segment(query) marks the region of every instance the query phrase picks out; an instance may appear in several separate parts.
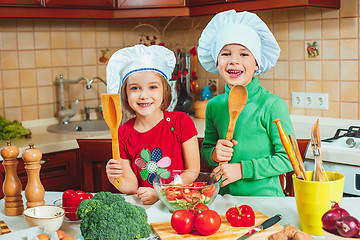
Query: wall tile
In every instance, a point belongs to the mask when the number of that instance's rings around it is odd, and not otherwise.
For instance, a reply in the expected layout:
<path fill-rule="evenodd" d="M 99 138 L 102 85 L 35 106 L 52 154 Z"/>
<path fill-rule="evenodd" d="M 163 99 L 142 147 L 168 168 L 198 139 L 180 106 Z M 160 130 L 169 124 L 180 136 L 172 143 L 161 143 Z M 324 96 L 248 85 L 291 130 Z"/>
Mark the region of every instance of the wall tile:
<path fill-rule="evenodd" d="M 323 40 L 322 43 L 322 58 L 325 59 L 335 59 L 333 60 L 339 59 L 340 51 L 340 49 L 339 40 Z"/>
<path fill-rule="evenodd" d="M 51 48 L 54 49 L 66 48 L 66 38 L 65 32 L 51 32 Z"/>
<path fill-rule="evenodd" d="M 274 68 L 274 79 L 287 79 L 289 78 L 289 74 L 288 61 L 278 61 L 275 67 Z"/>
<path fill-rule="evenodd" d="M 337 9 L 323 9 L 322 12 L 322 17 L 323 19 L 332 18 L 339 18 L 340 11 Z"/>
<path fill-rule="evenodd" d="M 38 111 L 38 106 L 24 106 L 26 107 L 22 107 L 22 117 L 23 121 L 31 120 L 35 120 L 39 118 Z"/>
<path fill-rule="evenodd" d="M 290 95 L 293 92 L 305 92 L 305 81 L 291 80 L 289 82 Z"/>
<path fill-rule="evenodd" d="M 81 21 L 81 30 L 84 31 L 94 31 L 96 30 L 95 25 L 95 21 L 94 21 L 85 20 Z"/>
<path fill-rule="evenodd" d="M 321 21 L 319 20 L 313 20 L 311 21 L 306 21 L 305 24 L 305 39 L 309 39 L 312 40 L 317 39 L 321 39 L 321 31 L 318 30 L 321 29 Z"/>
<path fill-rule="evenodd" d="M 34 36 L 33 32 L 19 32 L 17 33 L 18 45 L 18 49 L 21 50 L 29 50 L 34 49 Z"/>
<path fill-rule="evenodd" d="M 95 35 L 96 36 L 94 32 L 81 32 L 81 43 L 83 48 L 96 47 L 96 40 L 94 39 L 96 39 Z"/>
<path fill-rule="evenodd" d="M 3 89 L 5 89 L 18 88 L 20 85 L 19 73 L 18 70 L 5 70 L 4 69 L 2 78 L 3 80 L 3 86 L 2 84 Z"/>
<path fill-rule="evenodd" d="M 35 61 L 36 67 L 51 67 L 52 65 L 51 50 L 36 50 L 35 53 Z"/>
<path fill-rule="evenodd" d="M 359 67 L 359 62 L 357 61 L 341 61 L 341 67 L 340 65 L 341 73 L 341 80 L 344 81 L 344 80 L 349 81 L 358 81 L 359 72 L 358 65 Z"/>
<path fill-rule="evenodd" d="M 360 16 L 358 15 L 358 11 L 359 1 L 358 0 L 341 0 L 340 5 L 340 17 L 345 17 Z"/>
<path fill-rule="evenodd" d="M 336 102 L 340 101 L 340 83 L 337 81 L 328 81 L 323 83 L 323 93 L 328 93 L 329 97 L 329 101 L 336 101 Z"/>
<path fill-rule="evenodd" d="M 288 22 L 288 10 L 284 9 L 286 10 L 277 10 L 273 11 L 273 22 Z"/>
<path fill-rule="evenodd" d="M 49 49 L 51 45 L 51 40 L 50 33 L 48 32 L 35 32 L 35 49 Z"/>
<path fill-rule="evenodd" d="M 290 79 L 293 80 L 301 80 L 305 78 L 305 65 L 303 61 L 290 61 Z"/>
<path fill-rule="evenodd" d="M 37 86 L 36 77 L 36 73 L 35 69 L 23 69 L 19 71 L 20 75 L 20 81 L 21 87 L 35 87 Z"/>
<path fill-rule="evenodd" d="M 359 103 L 349 103 L 343 102 L 341 103 L 340 104 L 340 118 L 348 119 L 352 119 L 354 120 L 359 119 Z"/>
<path fill-rule="evenodd" d="M 3 93 L 2 89 L 1 91 L 0 89 L 0 116 L 4 116 L 3 110 L 4 110 L 3 94 Z"/>
<path fill-rule="evenodd" d="M 354 18 L 341 18 L 340 21 L 340 37 L 343 38 L 354 38 L 358 37 L 358 30 L 357 32 L 358 26 L 358 18 L 356 17 L 352 17 Z"/>
<path fill-rule="evenodd" d="M 281 50 L 279 59 L 277 60 L 288 60 L 289 58 L 289 53 L 288 49 L 289 47 L 289 43 L 286 41 L 279 41 L 278 43 L 279 45 Z"/>
<path fill-rule="evenodd" d="M 305 10 L 301 8 L 297 8 L 299 9 L 292 9 L 288 10 L 289 14 L 288 13 L 289 17 L 289 21 L 303 21 L 305 18 Z"/>
<path fill-rule="evenodd" d="M 65 31 L 65 21 L 63 20 L 51 20 L 50 23 L 50 30 L 53 31 Z"/>
<path fill-rule="evenodd" d="M 5 108 L 12 107 L 17 107 L 21 106 L 20 95 L 20 89 L 5 89 L 4 91 L 3 89 L 4 101 L 4 106 Z"/>
<path fill-rule="evenodd" d="M 329 109 L 327 110 L 323 110 L 323 117 L 335 118 L 339 118 L 340 116 L 340 106 L 339 102 L 332 102 L 330 101 L 328 105 L 329 107 Z"/>
<path fill-rule="evenodd" d="M 40 68 L 36 70 L 36 74 L 37 84 L 39 86 L 47 86 L 55 84 L 52 76 L 52 72 L 51 68 Z"/>
<path fill-rule="evenodd" d="M 65 26 L 66 31 L 77 31 L 77 32 L 81 30 L 81 23 L 77 20 L 66 20 L 65 25 Z"/>
<path fill-rule="evenodd" d="M 359 99 L 359 92 L 358 83 L 356 82 L 341 82 L 340 85 L 340 98 L 341 102 L 357 102 Z"/>
<path fill-rule="evenodd" d="M 71 50 L 67 50 L 68 64 L 70 66 L 77 66 L 82 65 L 82 53 L 81 49 L 69 49 Z"/>
<path fill-rule="evenodd" d="M 273 33 L 275 37 L 278 41 L 284 40 L 288 40 L 289 34 L 289 28 L 288 30 L 289 24 L 287 23 L 274 23 L 273 26 L 274 26 L 274 30 Z"/>
<path fill-rule="evenodd" d="M 94 49 L 85 49 L 83 48 L 82 50 L 83 64 L 86 65 L 96 64 L 97 63 L 96 50 Z"/>
<path fill-rule="evenodd" d="M 38 104 L 37 99 L 38 101 L 37 92 L 37 88 L 31 87 L 33 88 L 22 88 L 21 91 L 21 98 L 22 106 L 36 105 Z"/>
<path fill-rule="evenodd" d="M 322 85 L 321 81 L 306 81 L 305 84 L 305 88 L 306 92 L 316 92 L 321 93 L 322 91 Z"/>
<path fill-rule="evenodd" d="M 340 26 L 339 19 L 324 19 L 322 22 L 322 26 L 321 31 L 322 29 L 322 35 L 323 39 L 335 39 L 339 38 L 340 32 Z"/>
<path fill-rule="evenodd" d="M 66 44 L 67 48 L 81 48 L 81 33 L 79 32 L 66 32 Z"/>
<path fill-rule="evenodd" d="M 16 31 L 17 27 L 17 23 L 16 20 L 5 20 L 1 19 L 0 22 L 0 31 Z"/>
<path fill-rule="evenodd" d="M 24 20 L 17 20 L 16 26 L 17 30 L 18 31 L 33 31 L 34 27 L 33 22 L 33 20 L 29 20 L 28 19 Z"/>
<path fill-rule="evenodd" d="M 283 98 L 284 99 L 288 99 L 290 98 L 289 87 L 289 81 L 279 81 L 275 80 L 274 83 L 274 94 L 275 94 Z"/>
<path fill-rule="evenodd" d="M 32 49 L 32 51 L 19 51 L 19 67 L 20 69 L 27 68 L 34 68 L 35 66 L 35 53 Z"/>
<path fill-rule="evenodd" d="M 340 65 L 339 61 L 322 61 L 322 68 L 323 80 L 327 80 L 332 81 L 341 79 L 340 78 Z"/>
<path fill-rule="evenodd" d="M 57 66 L 55 67 L 63 66 L 67 66 L 67 52 L 63 50 L 53 50 L 51 51 L 52 61 L 52 66 Z"/>
<path fill-rule="evenodd" d="M 39 105 L 39 118 L 42 119 L 47 118 L 51 118 L 55 116 L 54 105 L 52 104 L 42 104 L 44 105 Z"/>
<path fill-rule="evenodd" d="M 340 59 L 358 59 L 358 42 L 360 41 L 353 39 L 346 39 L 344 40 L 340 40 Z"/>
<path fill-rule="evenodd" d="M 321 67 L 321 62 L 319 61 L 308 61 L 305 63 L 306 79 L 309 80 L 321 80 L 321 76 L 322 72 Z"/>
<path fill-rule="evenodd" d="M 290 41 L 289 44 L 289 53 L 290 51 L 289 58 L 291 60 L 304 60 L 305 56 L 305 52 L 304 41 Z"/>
<path fill-rule="evenodd" d="M 295 22 L 290 22 L 289 25 L 289 40 L 303 40 L 305 37 L 305 22 L 303 21 L 299 21 Z"/>
<path fill-rule="evenodd" d="M 5 108 L 4 113 L 5 111 L 5 118 L 11 121 L 18 120 L 22 119 L 21 109 L 20 107 L 17 107 L 13 108 Z"/>
<path fill-rule="evenodd" d="M 14 32 L 0 32 L 0 49 L 3 50 L 16 50 L 17 48 L 17 34 Z M 0 23 L 1 25 L 1 21 Z"/>
<path fill-rule="evenodd" d="M 45 19 L 40 19 L 42 20 L 34 20 L 34 30 L 37 31 L 49 31 L 50 29 L 50 24 L 49 20 Z"/>
<path fill-rule="evenodd" d="M 96 32 L 96 47 L 108 47 L 110 44 L 109 33 L 107 32 Z"/>
<path fill-rule="evenodd" d="M 122 32 L 119 32 L 114 31 L 110 32 L 110 46 L 113 47 L 117 47 L 119 48 L 123 46 L 123 36 Z"/>
<path fill-rule="evenodd" d="M 305 19 L 308 20 L 314 20 L 321 19 L 321 9 L 317 8 L 305 8 Z"/>
<path fill-rule="evenodd" d="M 38 98 L 39 104 L 42 104 L 53 103 L 55 99 L 54 98 L 54 90 L 52 86 L 46 86 L 42 87 L 38 87 Z"/>

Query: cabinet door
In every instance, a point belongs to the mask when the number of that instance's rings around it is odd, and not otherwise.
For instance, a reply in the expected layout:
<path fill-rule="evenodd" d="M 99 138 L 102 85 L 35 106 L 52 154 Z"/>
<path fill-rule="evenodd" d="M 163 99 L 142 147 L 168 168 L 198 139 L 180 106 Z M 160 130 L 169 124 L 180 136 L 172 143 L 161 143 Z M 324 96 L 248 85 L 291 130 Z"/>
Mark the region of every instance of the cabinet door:
<path fill-rule="evenodd" d="M 118 7 L 121 8 L 149 8 L 168 7 L 185 7 L 185 0 L 119 0 L 118 3 Z"/>
<path fill-rule="evenodd" d="M 16 6 L 20 7 L 20 6 L 37 7 L 41 7 L 41 0 L 15 0 L 0 0 L 0 6 Z"/>
<path fill-rule="evenodd" d="M 115 0 L 73 0 L 71 1 L 67 0 L 46 0 L 45 3 L 45 7 L 57 7 L 76 8 L 94 8 L 111 9 L 115 7 L 116 5 Z"/>
<path fill-rule="evenodd" d="M 227 0 L 188 0 L 188 4 L 190 7 L 193 6 L 204 5 L 211 4 L 222 3 L 226 3 Z"/>

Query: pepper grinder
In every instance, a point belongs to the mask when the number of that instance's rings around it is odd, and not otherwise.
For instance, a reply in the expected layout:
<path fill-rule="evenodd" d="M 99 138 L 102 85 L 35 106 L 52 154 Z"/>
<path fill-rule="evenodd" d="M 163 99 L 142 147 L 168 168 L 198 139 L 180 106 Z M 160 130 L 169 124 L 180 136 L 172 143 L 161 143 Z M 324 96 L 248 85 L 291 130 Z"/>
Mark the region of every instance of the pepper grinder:
<path fill-rule="evenodd" d="M 3 183 L 3 191 L 5 196 L 4 201 L 5 199 L 5 216 L 14 216 L 21 215 L 24 209 L 21 192 L 22 190 L 22 186 L 17 174 L 17 168 L 18 162 L 17 158 L 19 154 L 19 149 L 15 145 L 11 145 L 11 142 L 7 142 L 7 145 L 1 148 L 1 155 L 3 158 L 3 165 L 5 169 L 5 179 Z"/>
<path fill-rule="evenodd" d="M 40 170 L 41 168 L 40 161 L 42 157 L 42 154 L 40 150 L 34 147 L 34 144 L 29 144 L 29 148 L 25 150 L 22 155 L 25 165 L 25 169 L 27 173 L 27 184 L 25 190 L 25 196 L 27 200 L 27 207 L 41 206 L 45 204 L 44 198 L 45 194 L 44 188 L 40 180 Z"/>

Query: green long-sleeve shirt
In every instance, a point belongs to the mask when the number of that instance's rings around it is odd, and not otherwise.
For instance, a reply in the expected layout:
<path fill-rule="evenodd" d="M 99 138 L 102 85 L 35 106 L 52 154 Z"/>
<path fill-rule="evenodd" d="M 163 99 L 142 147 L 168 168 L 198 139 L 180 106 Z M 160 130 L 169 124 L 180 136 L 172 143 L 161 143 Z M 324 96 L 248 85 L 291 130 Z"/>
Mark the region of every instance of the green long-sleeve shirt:
<path fill-rule="evenodd" d="M 248 93 L 248 100 L 242 112 L 238 118 L 236 124 L 233 138 L 239 143 L 233 147 L 234 149 L 233 155 L 230 163 L 241 163 L 243 177 L 239 180 L 221 188 L 220 193 L 225 194 L 248 196 L 284 196 L 279 179 L 279 175 L 293 170 L 281 141 L 276 124 L 271 122 L 276 119 L 281 118 L 281 123 L 286 133 L 295 135 L 290 118 L 288 108 L 283 99 L 271 93 L 260 86 L 260 80 L 256 77 L 246 86 Z M 229 121 L 228 98 L 230 90 L 226 85 L 224 94 L 218 95 L 209 101 L 206 108 L 205 125 L 205 133 L 203 145 L 201 151 L 201 159 L 212 168 L 219 164 L 212 160 L 212 153 L 219 139 L 225 139 Z"/>

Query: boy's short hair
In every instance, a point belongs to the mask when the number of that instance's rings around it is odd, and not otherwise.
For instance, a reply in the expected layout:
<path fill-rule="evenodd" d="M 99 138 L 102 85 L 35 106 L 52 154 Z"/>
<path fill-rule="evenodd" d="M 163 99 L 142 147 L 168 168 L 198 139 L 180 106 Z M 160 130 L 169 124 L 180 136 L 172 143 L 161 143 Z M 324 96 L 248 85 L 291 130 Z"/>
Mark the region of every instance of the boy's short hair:
<path fill-rule="evenodd" d="M 170 84 L 167 81 L 162 75 L 156 72 L 154 72 L 157 76 L 161 78 L 161 81 L 163 85 L 163 101 L 161 105 L 161 110 L 166 110 L 170 105 L 172 99 L 171 88 Z M 128 98 L 126 90 L 127 84 L 127 79 L 129 78 L 126 78 L 121 88 L 121 98 L 123 107 L 127 110 L 132 114 L 134 115 L 136 114 L 135 112 L 130 106 L 128 102 Z"/>

